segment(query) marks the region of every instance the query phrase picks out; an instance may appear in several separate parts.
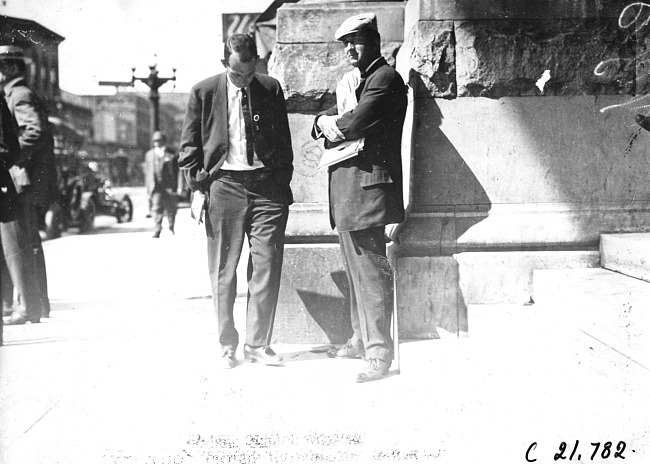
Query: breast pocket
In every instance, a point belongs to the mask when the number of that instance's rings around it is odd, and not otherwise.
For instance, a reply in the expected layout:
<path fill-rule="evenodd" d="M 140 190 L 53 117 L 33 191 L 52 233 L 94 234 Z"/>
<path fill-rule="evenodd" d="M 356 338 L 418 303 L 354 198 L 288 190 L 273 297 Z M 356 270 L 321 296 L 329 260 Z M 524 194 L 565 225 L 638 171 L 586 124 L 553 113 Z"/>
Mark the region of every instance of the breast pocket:
<path fill-rule="evenodd" d="M 387 170 L 383 167 L 374 165 L 372 167 L 372 171 L 360 171 L 358 175 L 361 187 L 366 188 L 370 188 L 381 185 L 386 184 L 390 184 L 394 182 Z"/>

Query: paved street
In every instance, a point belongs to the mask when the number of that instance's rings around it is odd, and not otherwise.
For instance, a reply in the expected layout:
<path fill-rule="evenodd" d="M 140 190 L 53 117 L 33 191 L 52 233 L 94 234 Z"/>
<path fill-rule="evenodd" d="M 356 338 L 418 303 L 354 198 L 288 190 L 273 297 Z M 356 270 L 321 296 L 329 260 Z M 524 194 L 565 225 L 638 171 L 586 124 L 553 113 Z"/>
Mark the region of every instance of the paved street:
<path fill-rule="evenodd" d="M 0 464 L 191 463 L 348 463 L 381 462 L 456 463 L 523 463 L 528 462 L 553 463 L 565 442 L 564 461 L 646 463 L 650 458 L 650 417 L 646 412 L 650 380 L 648 368 L 624 356 L 570 325 L 562 324 L 553 310 L 531 306 L 470 306 L 470 338 L 403 342 L 400 369 L 381 382 L 359 385 L 353 381 L 361 362 L 328 358 L 329 346 L 277 345 L 288 365 L 275 368 L 243 363 L 229 371 L 219 369 L 215 322 L 209 295 L 204 232 L 190 221 L 188 209 L 180 210 L 176 237 L 164 232 L 159 241 L 151 238 L 151 221 L 144 218 L 146 204 L 141 190 L 135 190 L 135 221 L 117 226 L 111 218 L 98 218 L 95 234 L 71 234 L 45 243 L 53 316 L 40 324 L 5 328 L 5 346 L 0 349 Z M 238 317 L 244 314 L 243 298 L 237 300 Z"/>

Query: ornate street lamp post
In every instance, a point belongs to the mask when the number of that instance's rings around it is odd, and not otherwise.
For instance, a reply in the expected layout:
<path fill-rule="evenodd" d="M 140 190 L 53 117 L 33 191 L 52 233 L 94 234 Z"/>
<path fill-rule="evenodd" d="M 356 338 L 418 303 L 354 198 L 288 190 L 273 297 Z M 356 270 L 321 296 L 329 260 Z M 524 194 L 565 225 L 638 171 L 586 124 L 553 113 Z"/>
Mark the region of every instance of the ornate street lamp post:
<path fill-rule="evenodd" d="M 149 95 L 149 99 L 151 103 L 152 121 L 152 133 L 156 131 L 160 130 L 159 104 L 160 96 L 158 89 L 164 84 L 169 81 L 176 81 L 176 68 L 172 68 L 173 73 L 173 77 L 160 77 L 157 69 L 157 65 L 155 63 L 149 66 L 150 72 L 147 77 L 135 77 L 135 67 L 132 67 L 132 78 L 130 82 L 108 81 L 100 81 L 98 85 L 114 86 L 117 88 L 121 86 L 129 86 L 133 87 L 136 81 L 142 82 L 148 86 L 150 90 Z"/>

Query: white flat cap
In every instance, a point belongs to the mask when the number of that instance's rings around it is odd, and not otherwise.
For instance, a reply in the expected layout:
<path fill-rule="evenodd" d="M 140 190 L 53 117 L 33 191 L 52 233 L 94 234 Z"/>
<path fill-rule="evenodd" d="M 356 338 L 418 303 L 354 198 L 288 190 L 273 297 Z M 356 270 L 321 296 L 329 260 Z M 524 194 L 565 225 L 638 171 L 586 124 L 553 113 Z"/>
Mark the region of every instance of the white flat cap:
<path fill-rule="evenodd" d="M 25 60 L 26 58 L 24 51 L 21 47 L 16 46 L 12 45 L 0 45 L 0 60 Z"/>
<path fill-rule="evenodd" d="M 373 13 L 362 13 L 349 18 L 344 21 L 335 32 L 335 39 L 340 40 L 345 36 L 364 29 L 370 29 L 378 32 L 376 15 Z"/>

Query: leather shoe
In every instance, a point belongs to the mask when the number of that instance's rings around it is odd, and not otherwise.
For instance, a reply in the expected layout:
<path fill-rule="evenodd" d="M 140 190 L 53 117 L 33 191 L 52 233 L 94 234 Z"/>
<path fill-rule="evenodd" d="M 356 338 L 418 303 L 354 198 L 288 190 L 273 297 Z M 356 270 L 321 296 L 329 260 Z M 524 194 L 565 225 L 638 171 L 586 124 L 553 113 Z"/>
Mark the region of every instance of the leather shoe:
<path fill-rule="evenodd" d="M 159 232 L 155 232 L 152 236 L 152 238 L 159 238 L 161 233 Z"/>
<path fill-rule="evenodd" d="M 351 338 L 336 352 L 336 357 L 340 358 L 359 359 L 363 358 L 365 355 L 365 351 L 363 347 L 364 346 L 358 347 L 353 344 Z"/>
<path fill-rule="evenodd" d="M 635 121 L 639 126 L 648 131 L 650 131 L 650 118 L 640 114 L 636 114 Z"/>
<path fill-rule="evenodd" d="M 244 345 L 244 353 L 245 357 L 248 361 L 252 363 L 257 362 L 270 366 L 279 366 L 283 365 L 282 359 L 268 346 L 264 347 L 260 347 L 254 348 L 248 345 Z"/>
<path fill-rule="evenodd" d="M 357 383 L 363 383 L 382 379 L 387 375 L 390 367 L 391 362 L 384 361 L 380 359 L 373 358 L 367 360 L 366 365 L 363 371 L 358 374 L 356 380 Z"/>
<path fill-rule="evenodd" d="M 40 317 L 30 317 L 16 313 L 14 312 L 11 316 L 3 317 L 3 324 L 8 326 L 9 325 L 21 325 L 29 322 L 33 324 L 36 323 L 40 323 Z"/>
<path fill-rule="evenodd" d="M 221 357 L 222 367 L 225 369 L 231 369 L 237 366 L 237 361 L 236 356 L 234 352 L 229 350 Z"/>

